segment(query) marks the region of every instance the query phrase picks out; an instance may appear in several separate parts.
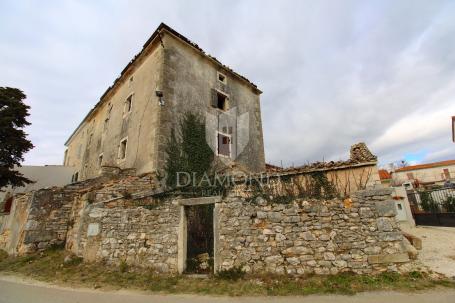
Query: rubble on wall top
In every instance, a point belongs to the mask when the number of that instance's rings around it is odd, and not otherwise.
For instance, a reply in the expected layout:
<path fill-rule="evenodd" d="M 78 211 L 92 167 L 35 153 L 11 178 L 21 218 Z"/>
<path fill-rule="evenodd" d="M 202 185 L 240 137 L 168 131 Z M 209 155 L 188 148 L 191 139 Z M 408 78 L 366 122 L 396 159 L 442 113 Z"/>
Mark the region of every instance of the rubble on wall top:
<path fill-rule="evenodd" d="M 371 165 L 376 164 L 377 160 L 377 156 L 373 155 L 364 142 L 353 144 L 350 149 L 350 160 L 330 161 L 318 161 L 300 166 L 296 167 L 282 168 L 274 165 L 266 164 L 266 171 L 272 173 L 295 173 L 316 171 L 347 168 L 352 167 L 367 165 Z"/>

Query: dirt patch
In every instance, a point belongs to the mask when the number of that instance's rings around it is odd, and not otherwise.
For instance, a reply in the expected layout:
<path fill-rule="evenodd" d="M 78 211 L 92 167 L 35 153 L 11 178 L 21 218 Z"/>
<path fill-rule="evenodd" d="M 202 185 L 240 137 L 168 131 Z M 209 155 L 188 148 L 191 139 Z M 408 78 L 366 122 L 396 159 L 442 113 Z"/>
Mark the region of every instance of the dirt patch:
<path fill-rule="evenodd" d="M 455 228 L 445 227 L 438 227 L 420 226 L 412 228 L 407 225 L 401 225 L 402 230 L 415 236 L 419 237 L 422 241 L 422 250 L 419 251 L 418 259 L 431 270 L 451 278 L 455 276 Z"/>

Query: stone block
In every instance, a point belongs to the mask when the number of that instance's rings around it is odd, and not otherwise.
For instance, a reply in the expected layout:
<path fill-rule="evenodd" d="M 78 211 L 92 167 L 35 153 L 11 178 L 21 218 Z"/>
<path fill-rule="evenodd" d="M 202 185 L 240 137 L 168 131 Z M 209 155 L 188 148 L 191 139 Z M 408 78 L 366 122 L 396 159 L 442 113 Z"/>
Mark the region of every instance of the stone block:
<path fill-rule="evenodd" d="M 87 236 L 97 236 L 99 234 L 100 230 L 100 228 L 99 223 L 91 223 L 88 225 L 87 232 Z"/>
<path fill-rule="evenodd" d="M 393 229 L 392 223 L 389 218 L 385 217 L 381 217 L 376 220 L 376 221 L 378 229 L 381 232 L 385 231 L 388 232 L 392 231 Z"/>
<path fill-rule="evenodd" d="M 396 209 L 395 206 L 395 201 L 393 200 L 388 200 L 384 201 L 379 201 L 375 203 L 376 210 L 379 216 L 382 217 L 393 217 L 397 215 Z"/>
<path fill-rule="evenodd" d="M 402 263 L 407 262 L 409 261 L 409 257 L 407 253 L 397 253 L 399 254 L 394 254 L 376 255 L 372 255 L 368 256 L 368 263 L 373 264 L 395 263 Z"/>

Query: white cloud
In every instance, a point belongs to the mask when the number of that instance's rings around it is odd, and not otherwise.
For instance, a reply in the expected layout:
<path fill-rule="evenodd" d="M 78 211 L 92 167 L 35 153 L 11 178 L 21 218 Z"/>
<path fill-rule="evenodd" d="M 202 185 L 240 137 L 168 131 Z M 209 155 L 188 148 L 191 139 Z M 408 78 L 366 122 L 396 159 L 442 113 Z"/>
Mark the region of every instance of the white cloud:
<path fill-rule="evenodd" d="M 26 130 L 37 147 L 26 156 L 26 164 L 48 164 L 61 163 L 65 140 L 158 25 L 163 20 L 228 65 L 258 84 L 264 92 L 262 97 L 263 123 L 267 162 L 287 164 L 346 157 L 351 143 L 366 141 L 384 164 L 401 159 L 407 154 L 426 152 L 425 161 L 455 158 L 455 146 L 450 140 L 450 116 L 455 114 L 455 18 L 455 3 L 451 1 L 389 1 L 376 2 L 354 1 L 259 1 L 207 1 L 176 2 L 124 1 L 61 1 L 57 3 L 4 1 L 0 5 L 0 33 L 2 37 L 0 48 L 0 85 L 18 87 L 24 90 L 32 107 L 31 127 Z"/>

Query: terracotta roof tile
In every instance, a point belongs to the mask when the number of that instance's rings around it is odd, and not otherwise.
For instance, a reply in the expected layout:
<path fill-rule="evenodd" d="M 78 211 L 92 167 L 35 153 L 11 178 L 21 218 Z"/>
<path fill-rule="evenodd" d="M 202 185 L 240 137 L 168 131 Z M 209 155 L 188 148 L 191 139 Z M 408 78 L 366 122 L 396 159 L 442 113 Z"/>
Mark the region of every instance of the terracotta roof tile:
<path fill-rule="evenodd" d="M 413 170 L 431 168 L 443 166 L 455 165 L 455 160 L 445 160 L 447 161 L 442 161 L 438 162 L 430 163 L 416 165 L 408 166 L 395 170 L 395 172 L 400 172 Z"/>

